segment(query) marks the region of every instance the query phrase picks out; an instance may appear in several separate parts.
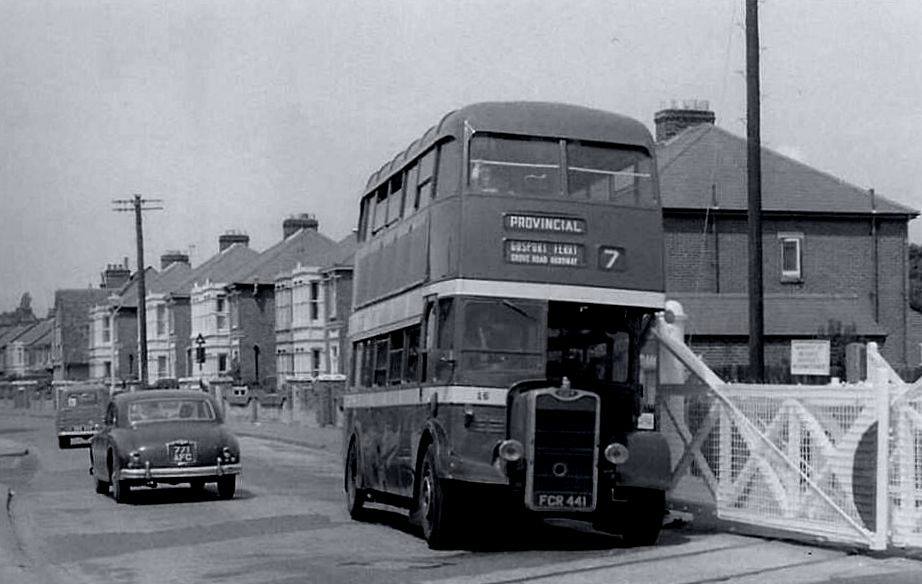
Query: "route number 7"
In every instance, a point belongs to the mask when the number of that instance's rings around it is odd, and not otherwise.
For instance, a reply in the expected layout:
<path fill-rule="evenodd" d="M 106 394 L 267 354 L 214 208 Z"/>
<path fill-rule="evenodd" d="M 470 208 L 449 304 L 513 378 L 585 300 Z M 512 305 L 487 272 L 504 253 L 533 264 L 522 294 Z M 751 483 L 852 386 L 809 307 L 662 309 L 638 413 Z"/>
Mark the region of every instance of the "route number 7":
<path fill-rule="evenodd" d="M 618 260 L 623 257 L 624 251 L 622 248 L 604 246 L 599 247 L 599 268 L 605 270 L 613 270 L 622 268 L 621 264 Z"/>

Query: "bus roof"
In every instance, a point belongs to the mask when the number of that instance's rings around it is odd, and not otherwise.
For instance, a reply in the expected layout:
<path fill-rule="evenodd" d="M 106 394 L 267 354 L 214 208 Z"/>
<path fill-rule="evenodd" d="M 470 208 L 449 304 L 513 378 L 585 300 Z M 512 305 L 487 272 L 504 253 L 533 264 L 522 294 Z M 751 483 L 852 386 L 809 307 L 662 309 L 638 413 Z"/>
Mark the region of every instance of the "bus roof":
<path fill-rule="evenodd" d="M 447 137 L 462 138 L 465 122 L 475 131 L 542 136 L 600 142 L 610 142 L 644 148 L 652 153 L 654 144 L 650 132 L 642 123 L 627 116 L 581 106 L 546 102 L 524 102 L 487 102 L 472 104 L 446 114 L 439 122 L 369 177 L 365 190 L 377 185 L 437 142 Z"/>

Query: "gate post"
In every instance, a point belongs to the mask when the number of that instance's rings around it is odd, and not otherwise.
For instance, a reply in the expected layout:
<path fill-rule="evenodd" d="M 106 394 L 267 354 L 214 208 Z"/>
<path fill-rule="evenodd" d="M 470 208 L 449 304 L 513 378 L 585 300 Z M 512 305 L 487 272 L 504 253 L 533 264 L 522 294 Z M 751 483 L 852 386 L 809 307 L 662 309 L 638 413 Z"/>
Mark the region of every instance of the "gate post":
<path fill-rule="evenodd" d="M 879 353 L 877 343 L 871 342 L 867 345 L 868 377 L 876 396 L 877 418 L 877 430 L 875 524 L 875 532 L 870 546 L 871 550 L 886 550 L 889 537 L 889 460 L 890 410 L 890 396 L 888 371 L 881 362 L 882 358 Z"/>

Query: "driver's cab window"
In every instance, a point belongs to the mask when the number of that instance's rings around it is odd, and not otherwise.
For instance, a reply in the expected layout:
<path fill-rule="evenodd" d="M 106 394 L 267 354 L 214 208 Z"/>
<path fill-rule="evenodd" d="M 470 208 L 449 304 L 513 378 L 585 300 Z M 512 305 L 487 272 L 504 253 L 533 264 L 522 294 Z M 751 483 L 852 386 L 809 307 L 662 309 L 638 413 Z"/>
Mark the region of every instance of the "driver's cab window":
<path fill-rule="evenodd" d="M 437 301 L 428 302 L 426 308 L 426 363 L 425 377 L 428 382 L 449 382 L 453 374 L 455 365 L 454 345 L 455 321 L 453 298 L 444 298 Z"/>

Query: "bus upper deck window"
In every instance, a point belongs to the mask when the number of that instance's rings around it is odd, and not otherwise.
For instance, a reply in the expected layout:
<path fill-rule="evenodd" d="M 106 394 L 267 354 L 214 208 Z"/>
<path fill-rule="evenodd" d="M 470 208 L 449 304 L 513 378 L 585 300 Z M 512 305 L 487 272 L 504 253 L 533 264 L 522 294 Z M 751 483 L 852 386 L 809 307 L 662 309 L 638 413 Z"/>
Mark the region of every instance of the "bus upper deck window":
<path fill-rule="evenodd" d="M 573 198 L 635 206 L 651 206 L 656 204 L 656 193 L 653 181 L 652 158 L 642 151 L 611 146 L 594 145 L 582 143 L 568 143 L 567 149 L 569 195 Z"/>
<path fill-rule="evenodd" d="M 560 196 L 561 189 L 560 172 L 560 144 L 555 140 L 531 138 L 511 138 L 483 135 L 472 137 L 470 146 L 469 187 L 484 193 L 494 193 L 504 195 L 553 197 Z"/>

